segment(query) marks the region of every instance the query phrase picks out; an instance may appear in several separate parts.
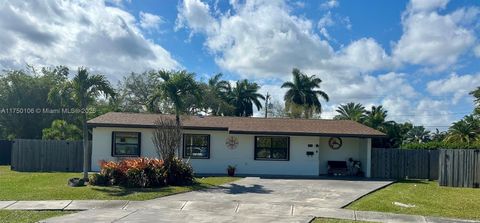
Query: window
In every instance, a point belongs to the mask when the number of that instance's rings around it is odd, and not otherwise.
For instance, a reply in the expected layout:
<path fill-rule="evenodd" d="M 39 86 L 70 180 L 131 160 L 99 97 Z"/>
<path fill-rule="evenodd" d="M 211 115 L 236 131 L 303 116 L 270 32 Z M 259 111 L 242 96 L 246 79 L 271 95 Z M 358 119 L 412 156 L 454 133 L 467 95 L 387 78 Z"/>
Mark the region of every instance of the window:
<path fill-rule="evenodd" d="M 265 136 L 256 136 L 255 139 L 255 160 L 289 160 L 289 137 Z"/>
<path fill-rule="evenodd" d="M 183 157 L 186 158 L 198 158 L 209 159 L 210 155 L 210 135 L 187 134 L 186 134 L 184 135 L 183 152 Z"/>
<path fill-rule="evenodd" d="M 137 132 L 112 132 L 112 156 L 140 156 L 140 147 L 141 133 Z"/>

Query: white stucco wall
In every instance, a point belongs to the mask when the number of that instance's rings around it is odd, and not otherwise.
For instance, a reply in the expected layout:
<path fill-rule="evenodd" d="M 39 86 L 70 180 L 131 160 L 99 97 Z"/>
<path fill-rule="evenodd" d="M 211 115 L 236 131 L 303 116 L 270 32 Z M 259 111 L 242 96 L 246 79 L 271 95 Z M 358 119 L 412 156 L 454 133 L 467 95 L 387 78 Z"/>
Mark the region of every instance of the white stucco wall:
<path fill-rule="evenodd" d="M 328 137 L 300 136 L 290 136 L 290 159 L 287 161 L 270 161 L 254 160 L 254 135 L 245 135 L 241 134 L 235 135 L 239 140 L 239 144 L 236 149 L 228 149 L 225 145 L 225 140 L 229 136 L 228 132 L 224 131 L 186 130 L 184 133 L 203 134 L 210 134 L 210 159 L 191 159 L 190 161 L 196 173 L 205 174 L 226 174 L 226 169 L 228 165 L 236 165 L 238 174 L 279 175 L 293 175 L 316 176 L 327 173 L 327 160 L 342 160 L 346 161 L 350 157 L 361 160 L 366 172 L 367 152 L 368 139 L 352 138 L 342 138 L 343 142 L 343 146 L 337 150 L 330 149 L 328 145 Z M 153 129 L 125 128 L 118 128 L 97 127 L 93 129 L 92 147 L 93 145 L 92 158 L 92 171 L 99 171 L 98 163 L 102 160 L 117 160 L 118 158 L 111 156 L 111 143 L 112 131 L 141 132 L 141 156 L 150 157 L 157 157 L 152 140 L 153 133 Z M 306 156 L 307 151 L 315 152 L 313 156 Z M 313 147 L 307 147 L 310 143 Z"/>
<path fill-rule="evenodd" d="M 339 149 L 335 150 L 331 149 L 328 144 L 329 137 L 320 137 L 319 156 L 320 174 L 327 174 L 327 161 L 346 161 L 350 158 L 361 161 L 362 166 L 362 170 L 366 173 L 367 169 L 367 143 L 368 139 L 364 138 L 355 138 L 345 137 L 341 138 L 343 143 Z"/>

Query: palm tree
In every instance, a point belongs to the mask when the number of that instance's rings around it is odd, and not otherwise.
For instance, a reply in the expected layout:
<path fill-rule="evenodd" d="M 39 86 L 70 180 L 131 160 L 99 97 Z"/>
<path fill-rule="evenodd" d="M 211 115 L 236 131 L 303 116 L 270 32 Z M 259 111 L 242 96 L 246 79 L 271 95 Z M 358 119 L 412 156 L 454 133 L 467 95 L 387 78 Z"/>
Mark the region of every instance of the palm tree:
<path fill-rule="evenodd" d="M 449 126 L 448 134 L 444 141 L 447 142 L 463 142 L 469 144 L 471 142 L 479 139 L 478 135 L 479 133 L 479 129 L 478 120 L 475 120 L 473 116 L 469 115 L 470 116 L 467 116 L 463 119 L 459 121 L 453 123 L 453 124 L 450 128 Z"/>
<path fill-rule="evenodd" d="M 384 146 L 387 148 L 398 148 L 402 145 L 405 140 L 405 137 L 408 132 L 413 128 L 412 124 L 407 122 L 403 123 L 397 123 L 393 121 L 389 123 L 384 125 L 385 131 L 387 135 L 387 137 L 380 140 L 383 144 L 380 146 Z M 378 139 L 373 140 L 378 142 Z"/>
<path fill-rule="evenodd" d="M 257 91 L 261 88 L 256 83 L 252 83 L 245 79 L 237 82 L 236 81 L 236 85 L 233 89 L 229 89 L 228 98 L 229 103 L 235 107 L 234 112 L 234 116 L 249 116 L 253 115 L 253 105 L 255 105 L 258 111 L 263 107 L 259 99 L 265 100 L 265 97 Z"/>
<path fill-rule="evenodd" d="M 430 131 L 426 130 L 423 126 L 415 126 L 406 133 L 405 137 L 405 141 L 408 142 L 413 143 L 421 143 L 426 142 L 430 140 Z"/>
<path fill-rule="evenodd" d="M 84 158 L 83 171 L 83 178 L 88 181 L 88 166 L 89 162 L 88 155 L 88 139 L 87 116 L 87 109 L 92 102 L 94 102 L 97 97 L 103 94 L 107 97 L 114 97 L 116 93 L 105 76 L 97 74 L 95 75 L 90 75 L 85 67 L 80 67 L 76 75 L 72 80 L 65 82 L 62 90 L 56 91 L 60 89 L 51 89 L 55 92 L 50 92 L 49 99 L 60 93 L 63 96 L 67 96 L 78 105 L 82 112 L 81 116 L 83 137 Z"/>
<path fill-rule="evenodd" d="M 173 106 L 175 114 L 176 120 L 177 125 L 180 125 L 180 114 L 184 113 L 189 107 L 193 107 L 192 103 L 186 103 L 192 96 L 196 99 L 193 100 L 197 102 L 201 101 L 201 97 L 202 93 L 200 88 L 194 78 L 194 73 L 189 73 L 185 70 L 179 71 L 168 71 L 162 70 L 158 72 L 159 76 L 163 81 L 155 93 L 151 98 L 151 102 L 155 101 L 159 98 L 163 98 L 169 101 Z"/>
<path fill-rule="evenodd" d="M 363 104 L 350 102 L 344 105 L 340 105 L 336 110 L 339 114 L 334 117 L 334 119 L 341 120 L 352 120 L 358 122 L 363 122 L 363 120 L 365 116 L 366 110 L 364 106 L 362 105 Z"/>
<path fill-rule="evenodd" d="M 323 91 L 319 90 L 322 80 L 314 75 L 308 76 L 304 74 L 298 69 L 294 68 L 292 72 L 293 78 L 292 82 L 288 81 L 282 84 L 281 88 L 288 88 L 288 89 L 284 97 L 286 110 L 291 111 L 296 107 L 300 106 L 304 108 L 304 115 L 307 119 L 312 116 L 314 112 L 321 113 L 322 108 L 319 97 L 322 98 L 328 102 L 329 98 L 327 94 Z"/>
<path fill-rule="evenodd" d="M 432 132 L 430 137 L 432 141 L 439 142 L 443 141 L 447 136 L 447 132 L 443 131 L 440 131 L 438 128 L 434 131 L 436 132 Z"/>
<path fill-rule="evenodd" d="M 212 97 L 210 101 L 211 101 L 210 105 L 213 112 L 216 115 L 224 114 L 227 107 L 232 107 L 228 105 L 226 101 L 228 92 L 231 87 L 229 82 L 221 79 L 223 75 L 222 73 L 218 73 L 212 77 L 208 80 L 208 91 L 210 97 Z"/>
<path fill-rule="evenodd" d="M 475 113 L 478 115 L 480 115 L 480 87 L 477 87 L 477 89 L 469 93 L 475 98 L 474 101 L 476 104 Z"/>
<path fill-rule="evenodd" d="M 382 105 L 378 106 L 372 106 L 370 111 L 366 111 L 365 116 L 364 124 L 370 127 L 381 131 L 384 132 L 386 131 L 386 125 L 391 124 L 394 122 L 392 121 L 386 121 L 387 115 L 387 110 L 385 110 Z"/>

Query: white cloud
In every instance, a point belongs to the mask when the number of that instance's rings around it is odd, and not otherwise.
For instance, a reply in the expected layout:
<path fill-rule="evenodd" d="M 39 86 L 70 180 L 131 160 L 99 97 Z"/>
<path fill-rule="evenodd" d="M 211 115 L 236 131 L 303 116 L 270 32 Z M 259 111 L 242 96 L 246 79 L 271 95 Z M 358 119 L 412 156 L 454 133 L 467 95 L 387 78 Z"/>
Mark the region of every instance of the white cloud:
<path fill-rule="evenodd" d="M 334 22 L 332 18 L 331 12 L 330 11 L 328 12 L 323 16 L 321 18 L 318 23 L 318 27 L 320 28 L 324 27 L 328 27 L 334 25 Z"/>
<path fill-rule="evenodd" d="M 140 27 L 146 30 L 158 30 L 161 23 L 163 23 L 163 19 L 160 16 L 148 13 L 141 11 L 139 15 L 140 15 Z"/>
<path fill-rule="evenodd" d="M 190 29 L 194 32 L 209 32 L 207 33 L 215 32 L 215 27 L 218 25 L 214 18 L 210 14 L 210 8 L 208 4 L 204 3 L 199 0 L 183 0 L 183 4 L 179 4 L 178 9 L 179 12 L 177 16 L 176 29 L 184 28 L 188 27 Z"/>
<path fill-rule="evenodd" d="M 178 62 L 173 59 L 168 51 L 143 36 L 137 26 L 135 17 L 129 13 L 119 8 L 106 6 L 103 1 L 77 1 L 73 2 L 65 1 L 8 1 L 0 5 L 0 27 L 2 31 L 0 38 L 0 68 L 7 69 L 23 67 L 26 63 L 30 64 L 47 66 L 54 65 L 64 65 L 72 67 L 87 66 L 97 71 L 105 73 L 114 79 L 118 79 L 120 75 L 133 71 L 142 71 L 146 69 L 155 69 L 164 68 L 169 69 L 179 67 Z"/>
<path fill-rule="evenodd" d="M 410 10 L 417 11 L 430 11 L 435 10 L 440 8 L 441 9 L 445 8 L 449 1 L 450 0 L 411 0 L 409 4 L 409 6 Z"/>
<path fill-rule="evenodd" d="M 473 90 L 480 85 L 480 74 L 470 75 L 458 75 L 454 73 L 449 76 L 448 78 L 431 81 L 427 83 L 427 89 L 429 93 L 436 96 L 447 95 L 452 95 L 452 103 L 455 104 L 462 98 L 468 95 L 469 92 Z"/>
<path fill-rule="evenodd" d="M 367 72 L 382 69 L 393 66 L 392 60 L 386 53 L 382 47 L 372 38 L 363 38 L 353 42 L 344 48 L 338 51 L 336 56 L 329 60 L 328 64 L 332 65 L 337 69 L 352 69 L 358 72 Z"/>
<path fill-rule="evenodd" d="M 335 8 L 339 6 L 339 1 L 337 0 L 327 0 L 321 4 L 321 7 L 325 9 L 330 9 Z"/>
<path fill-rule="evenodd" d="M 352 26 L 350 19 L 348 16 L 343 16 L 337 15 L 333 16 L 331 11 L 328 11 L 320 18 L 317 24 L 318 30 L 319 28 L 319 33 L 328 40 L 334 40 L 330 35 L 327 28 L 330 27 L 337 26 L 341 26 L 348 30 L 351 30 Z"/>
<path fill-rule="evenodd" d="M 423 1 L 419 1 L 413 0 L 407 10 L 402 17 L 403 33 L 400 39 L 395 45 L 393 49 L 393 56 L 397 61 L 413 64 L 423 65 L 438 70 L 444 70 L 455 64 L 460 56 L 473 46 L 476 38 L 473 29 L 469 28 L 479 13 L 478 8 L 464 9 L 460 9 L 449 14 L 442 15 L 438 13 L 438 9 L 444 8 L 448 1 L 441 0 Z"/>
<path fill-rule="evenodd" d="M 329 58 L 333 52 L 329 44 L 314 33 L 311 21 L 290 14 L 289 6 L 281 0 L 273 1 L 248 1 L 243 4 L 237 3 L 233 6 L 234 10 L 221 16 L 217 20 L 211 16 L 208 5 L 198 0 L 186 0 L 181 3 L 177 21 L 178 27 L 187 27 L 194 32 L 200 32 L 208 36 L 205 45 L 215 56 L 216 63 L 223 68 L 245 76 L 252 75 L 259 77 L 276 77 L 281 78 L 294 67 L 308 67 L 325 58 Z M 197 18 L 202 16 L 203 20 Z"/>
<path fill-rule="evenodd" d="M 480 58 L 480 44 L 478 45 L 474 48 L 474 52 L 475 56 Z"/>

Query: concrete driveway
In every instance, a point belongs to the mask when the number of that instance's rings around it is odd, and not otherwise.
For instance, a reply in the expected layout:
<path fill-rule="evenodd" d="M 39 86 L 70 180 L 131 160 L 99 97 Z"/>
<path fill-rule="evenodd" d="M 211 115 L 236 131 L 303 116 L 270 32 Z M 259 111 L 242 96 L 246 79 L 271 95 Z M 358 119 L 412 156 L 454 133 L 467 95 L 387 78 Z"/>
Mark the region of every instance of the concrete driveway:
<path fill-rule="evenodd" d="M 252 177 L 248 177 L 238 181 L 212 189 L 191 192 L 159 198 L 153 200 L 137 202 L 133 201 L 128 203 L 123 209 L 98 209 L 50 219 L 44 222 L 247 222 L 307 222 L 320 210 L 326 211 L 335 208 L 340 208 L 370 192 L 391 183 L 391 181 L 343 180 L 321 179 L 268 179 Z"/>

